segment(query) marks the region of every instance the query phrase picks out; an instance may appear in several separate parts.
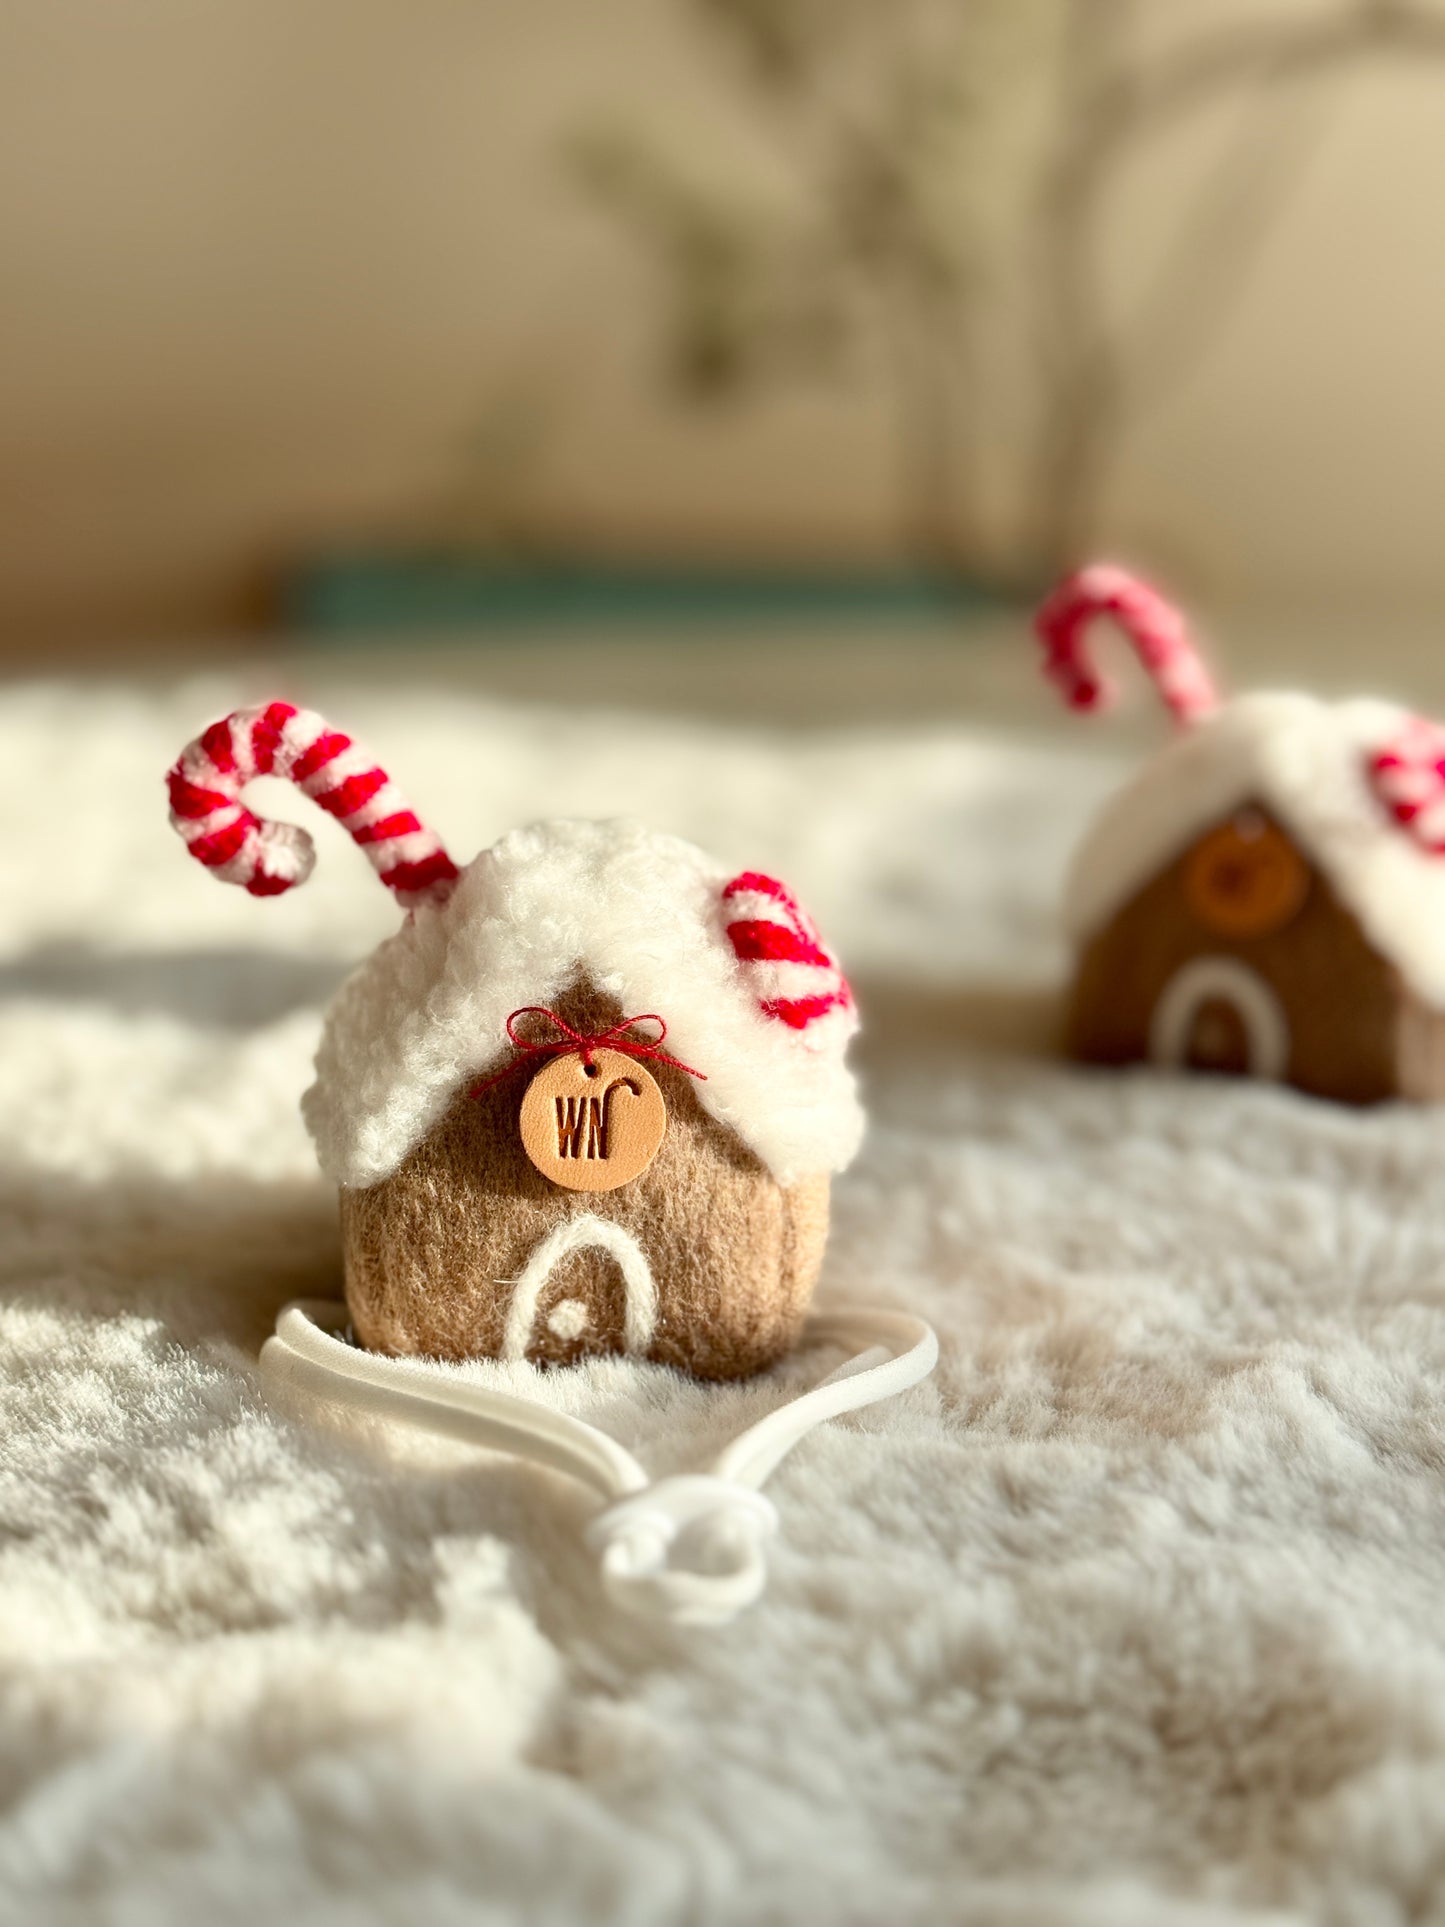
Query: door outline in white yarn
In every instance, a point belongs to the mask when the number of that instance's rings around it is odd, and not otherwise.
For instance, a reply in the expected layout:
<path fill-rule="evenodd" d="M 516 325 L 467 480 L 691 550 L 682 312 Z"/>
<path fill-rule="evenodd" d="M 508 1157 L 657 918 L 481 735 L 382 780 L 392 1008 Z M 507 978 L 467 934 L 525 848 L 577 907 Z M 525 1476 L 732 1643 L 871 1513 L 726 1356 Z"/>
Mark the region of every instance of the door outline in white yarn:
<path fill-rule="evenodd" d="M 1214 1000 L 1225 1002 L 1237 1013 L 1244 1028 L 1249 1076 L 1270 1081 L 1282 1081 L 1287 1074 L 1291 1044 L 1288 1020 L 1278 996 L 1259 974 L 1236 958 L 1218 955 L 1193 958 L 1176 972 L 1158 997 L 1150 1023 L 1149 1050 L 1151 1061 L 1160 1068 L 1179 1069 L 1185 1067 L 1193 1026 L 1204 1003 Z"/>
<path fill-rule="evenodd" d="M 542 1291 L 561 1261 L 580 1249 L 600 1248 L 614 1258 L 622 1275 L 624 1294 L 624 1351 L 635 1356 L 645 1355 L 652 1345 L 656 1322 L 657 1293 L 650 1265 L 638 1241 L 623 1226 L 592 1213 L 581 1213 L 564 1219 L 536 1245 L 513 1286 L 504 1332 L 501 1356 L 508 1361 L 524 1361 L 531 1341 Z"/>

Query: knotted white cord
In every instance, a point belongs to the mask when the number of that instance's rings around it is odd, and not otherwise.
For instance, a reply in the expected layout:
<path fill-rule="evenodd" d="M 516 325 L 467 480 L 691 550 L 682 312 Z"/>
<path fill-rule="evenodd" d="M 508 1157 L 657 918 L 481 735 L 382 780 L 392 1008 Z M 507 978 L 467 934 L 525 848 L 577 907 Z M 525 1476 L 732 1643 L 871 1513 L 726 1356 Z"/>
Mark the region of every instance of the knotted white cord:
<path fill-rule="evenodd" d="M 644 1468 L 621 1444 L 588 1423 L 526 1398 L 449 1376 L 430 1363 L 365 1352 L 345 1341 L 345 1306 L 311 1301 L 287 1305 L 261 1352 L 261 1367 L 277 1382 L 308 1394 L 341 1401 L 366 1413 L 518 1456 L 567 1474 L 596 1491 L 606 1503 L 585 1528 L 610 1599 L 630 1611 L 688 1625 L 722 1625 L 760 1596 L 766 1584 L 765 1542 L 777 1529 L 777 1513 L 759 1489 L 787 1453 L 819 1423 L 902 1392 L 927 1376 L 938 1359 L 937 1339 L 924 1320 L 886 1309 L 821 1313 L 809 1321 L 806 1336 L 816 1341 L 861 1345 L 860 1352 L 809 1392 L 780 1406 L 731 1442 L 707 1470 L 650 1481 Z"/>

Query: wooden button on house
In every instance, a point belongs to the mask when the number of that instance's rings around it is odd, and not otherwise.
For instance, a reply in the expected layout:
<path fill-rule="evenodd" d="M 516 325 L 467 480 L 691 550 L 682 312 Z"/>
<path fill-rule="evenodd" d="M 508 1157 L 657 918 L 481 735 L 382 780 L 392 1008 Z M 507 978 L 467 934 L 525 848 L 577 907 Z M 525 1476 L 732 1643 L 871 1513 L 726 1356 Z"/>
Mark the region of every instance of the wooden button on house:
<path fill-rule="evenodd" d="M 531 1162 L 549 1181 L 573 1191 L 607 1192 L 629 1183 L 646 1171 L 660 1148 L 667 1128 L 666 1106 L 657 1084 L 640 1059 L 618 1050 L 600 1049 L 587 1058 L 579 1051 L 553 1057 L 532 1079 L 523 1098 L 519 1121 L 522 1143 Z"/>
<path fill-rule="evenodd" d="M 1255 809 L 1243 810 L 1205 835 L 1192 850 L 1184 876 L 1184 893 L 1190 909 L 1204 926 L 1227 937 L 1258 937 L 1286 926 L 1302 908 L 1310 883 L 1310 867 L 1283 830 Z"/>

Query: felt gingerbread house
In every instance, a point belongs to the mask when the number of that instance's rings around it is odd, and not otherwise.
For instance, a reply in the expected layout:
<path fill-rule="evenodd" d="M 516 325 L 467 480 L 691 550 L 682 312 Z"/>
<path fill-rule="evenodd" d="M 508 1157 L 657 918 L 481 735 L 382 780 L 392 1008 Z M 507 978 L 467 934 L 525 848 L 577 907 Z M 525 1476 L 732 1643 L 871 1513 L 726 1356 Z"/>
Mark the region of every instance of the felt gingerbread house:
<path fill-rule="evenodd" d="M 1348 1102 L 1445 1097 L 1445 731 L 1395 705 L 1371 699 L 1329 702 L 1299 693 L 1259 693 L 1219 700 L 1176 612 L 1138 579 L 1101 565 L 1069 578 L 1037 618 L 1050 672 L 1074 707 L 1095 707 L 1105 691 L 1082 648 L 1085 629 L 1100 614 L 1114 618 L 1134 644 L 1182 728 L 1110 801 L 1085 836 L 1067 879 L 1065 913 L 1077 955 L 1069 1008 L 1070 1048 L 1082 1060 L 1108 1064 L 1143 1062 L 1282 1080 L 1316 1095 Z"/>
<path fill-rule="evenodd" d="M 170 776 L 172 819 L 195 857 L 223 879 L 268 896 L 304 879 L 313 858 L 304 831 L 255 818 L 239 795 L 253 775 L 285 774 L 347 827 L 406 911 L 404 923 L 346 981 L 328 1014 L 304 1111 L 323 1171 L 339 1185 L 347 1300 L 356 1339 L 371 1350 L 455 1359 L 482 1355 L 561 1364 L 597 1352 L 631 1352 L 715 1378 L 740 1377 L 770 1364 L 796 1341 L 818 1273 L 827 1231 L 830 1176 L 851 1161 L 863 1122 L 844 1052 L 857 1020 L 841 968 L 787 888 L 759 872 L 732 873 L 683 841 L 624 822 L 554 822 L 516 831 L 459 871 L 367 754 L 312 713 L 275 704 L 227 717 L 186 749 Z"/>

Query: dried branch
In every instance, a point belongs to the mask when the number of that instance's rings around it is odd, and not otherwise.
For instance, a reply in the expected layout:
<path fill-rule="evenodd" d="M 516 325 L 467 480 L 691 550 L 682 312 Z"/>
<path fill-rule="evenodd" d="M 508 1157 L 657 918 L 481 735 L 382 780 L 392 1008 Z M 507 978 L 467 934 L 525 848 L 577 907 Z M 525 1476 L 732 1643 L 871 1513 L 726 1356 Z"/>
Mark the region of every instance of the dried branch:
<path fill-rule="evenodd" d="M 1404 0 L 1367 0 L 1321 19 L 1288 24 L 1270 23 L 1215 32 L 1159 60 L 1143 74 L 1120 76 L 1120 95 L 1105 105 L 1114 122 L 1112 130 L 1099 129 L 1099 138 L 1118 142 L 1133 140 L 1153 125 L 1179 119 L 1234 87 L 1262 80 L 1276 82 L 1305 79 L 1369 51 L 1445 57 L 1445 17 L 1438 9 Z"/>
<path fill-rule="evenodd" d="M 738 57 L 758 113 L 796 188 L 794 212 L 782 229 L 771 215 L 738 207 L 734 195 L 691 185 L 672 162 L 634 137 L 579 142 L 582 171 L 592 191 L 642 240 L 668 291 L 668 371 L 686 393 L 698 399 L 740 396 L 767 376 L 824 373 L 851 336 L 867 333 L 882 343 L 888 358 L 898 427 L 904 522 L 910 548 L 937 566 L 955 567 L 978 547 L 976 311 L 973 231 L 955 204 L 968 131 L 995 98 L 966 57 L 967 36 L 983 20 L 1016 34 L 1021 0 L 965 0 L 956 12 L 936 10 L 956 39 L 946 58 L 914 32 L 925 10 L 912 0 L 860 5 L 858 0 L 690 0 L 691 7 Z M 850 41 L 850 31 L 862 25 L 879 44 Z M 869 58 L 847 63 L 864 46 Z"/>
<path fill-rule="evenodd" d="M 1263 80 L 1243 108 L 1244 125 L 1228 143 L 1224 159 L 1180 217 L 1162 264 L 1157 268 L 1117 349 L 1121 362 L 1129 368 L 1130 402 L 1136 414 L 1186 374 L 1242 294 L 1251 270 L 1280 221 L 1324 129 L 1317 110 L 1306 125 L 1297 117 L 1292 127 L 1281 111 L 1280 88 Z"/>
<path fill-rule="evenodd" d="M 1274 144 L 1270 177 L 1246 176 L 1234 152 L 1200 195 L 1124 340 L 1111 337 L 1100 268 L 1106 197 L 1115 172 L 1158 132 L 1237 92 L 1254 92 L 1266 117 L 1283 90 L 1336 71 L 1369 54 L 1403 54 L 1445 59 L 1445 14 L 1414 0 L 1363 0 L 1323 18 L 1218 29 L 1142 66 L 1128 58 L 1128 16 L 1115 1 L 1074 0 L 1064 77 L 1064 127 L 1039 210 L 1040 363 L 1045 377 L 1045 415 L 1034 473 L 1036 520 L 1027 547 L 1037 563 L 1054 568 L 1089 547 L 1092 519 L 1105 468 L 1129 415 L 1177 377 L 1242 291 L 1250 266 L 1277 218 L 1299 166 L 1278 149 L 1278 118 L 1261 120 L 1261 142 Z"/>

